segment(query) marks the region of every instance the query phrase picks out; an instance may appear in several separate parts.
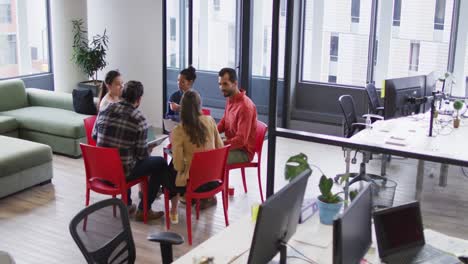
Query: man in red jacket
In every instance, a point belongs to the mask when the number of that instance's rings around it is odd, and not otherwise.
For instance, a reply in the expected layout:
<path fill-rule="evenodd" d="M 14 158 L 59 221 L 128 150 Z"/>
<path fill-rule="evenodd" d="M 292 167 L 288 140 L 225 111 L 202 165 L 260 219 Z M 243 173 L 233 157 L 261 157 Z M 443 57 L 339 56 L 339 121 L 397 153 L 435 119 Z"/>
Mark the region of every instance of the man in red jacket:
<path fill-rule="evenodd" d="M 254 157 L 256 132 L 257 113 L 256 108 L 251 99 L 246 96 L 244 90 L 238 88 L 237 75 L 234 69 L 230 68 L 224 68 L 219 71 L 218 77 L 220 90 L 227 99 L 224 115 L 217 127 L 218 131 L 225 134 L 224 145 L 230 144 L 231 146 L 228 158 L 227 163 L 231 164 L 251 161 Z M 217 201 L 215 196 L 207 199 L 201 199 L 199 208 L 204 209 L 216 205 Z M 217 187 L 217 185 L 205 185 L 209 189 Z"/>
<path fill-rule="evenodd" d="M 249 97 L 247 97 L 244 90 L 238 88 L 237 75 L 234 69 L 230 68 L 224 68 L 219 71 L 218 77 L 220 90 L 227 99 L 224 115 L 217 127 L 220 133 L 224 132 L 226 138 L 224 142 L 226 145 L 230 143 L 231 147 L 227 163 L 230 164 L 250 161 L 254 158 L 256 131 L 257 113 L 255 105 Z"/>

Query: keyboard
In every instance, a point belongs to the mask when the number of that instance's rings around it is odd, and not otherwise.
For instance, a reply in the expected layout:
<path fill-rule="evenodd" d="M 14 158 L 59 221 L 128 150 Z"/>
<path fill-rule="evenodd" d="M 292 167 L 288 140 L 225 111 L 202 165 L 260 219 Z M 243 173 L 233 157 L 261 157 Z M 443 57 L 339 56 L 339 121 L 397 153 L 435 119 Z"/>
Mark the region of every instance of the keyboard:
<path fill-rule="evenodd" d="M 424 246 L 413 249 L 406 250 L 402 252 L 397 253 L 388 257 L 383 260 L 389 264 L 412 264 L 416 263 L 435 264 L 445 264 L 460 263 L 456 258 L 441 251 L 429 245 L 424 245 Z"/>

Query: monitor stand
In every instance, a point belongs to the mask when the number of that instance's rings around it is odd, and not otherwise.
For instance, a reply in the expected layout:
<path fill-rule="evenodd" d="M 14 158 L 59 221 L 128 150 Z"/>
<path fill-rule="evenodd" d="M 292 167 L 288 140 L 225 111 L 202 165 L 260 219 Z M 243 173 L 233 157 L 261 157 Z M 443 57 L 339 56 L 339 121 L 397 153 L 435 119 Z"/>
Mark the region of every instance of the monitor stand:
<path fill-rule="evenodd" d="M 279 264 L 286 264 L 287 254 L 287 244 L 282 241 L 279 244 L 279 248 L 278 248 L 280 252 L 280 260 Z"/>

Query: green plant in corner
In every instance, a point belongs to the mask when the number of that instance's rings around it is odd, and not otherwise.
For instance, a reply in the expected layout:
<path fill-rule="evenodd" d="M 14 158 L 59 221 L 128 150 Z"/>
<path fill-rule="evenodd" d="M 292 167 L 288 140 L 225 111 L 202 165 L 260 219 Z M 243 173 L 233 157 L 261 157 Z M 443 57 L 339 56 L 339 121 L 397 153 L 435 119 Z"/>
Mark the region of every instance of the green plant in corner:
<path fill-rule="evenodd" d="M 322 175 L 320 179 L 319 186 L 319 187 L 321 194 L 318 198 L 319 198 L 319 200 L 325 203 L 331 204 L 338 203 L 342 201 L 341 197 L 338 195 L 342 192 L 334 194 L 333 194 L 331 190 L 333 186 L 333 180 L 332 178 L 328 178 L 324 175 Z"/>
<path fill-rule="evenodd" d="M 93 37 L 91 42 L 88 41 L 87 31 L 83 27 L 84 21 L 81 19 L 77 20 L 72 20 L 74 37 L 73 44 L 73 55 L 72 60 L 77 64 L 79 68 L 91 78 L 96 85 L 97 83 L 97 75 L 98 71 L 103 69 L 107 64 L 105 59 L 108 41 L 108 37 L 105 29 L 103 34 L 94 36 Z"/>

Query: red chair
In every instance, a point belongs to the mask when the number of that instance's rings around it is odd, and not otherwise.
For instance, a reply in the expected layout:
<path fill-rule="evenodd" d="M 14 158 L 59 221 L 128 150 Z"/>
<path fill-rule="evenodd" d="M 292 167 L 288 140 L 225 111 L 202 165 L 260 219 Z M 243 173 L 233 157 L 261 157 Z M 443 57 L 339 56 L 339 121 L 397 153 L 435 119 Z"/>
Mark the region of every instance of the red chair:
<path fill-rule="evenodd" d="M 227 165 L 227 185 L 229 182 L 229 171 L 235 169 L 241 169 L 243 184 L 244 190 L 247 194 L 247 189 L 245 175 L 245 168 L 256 167 L 257 169 L 259 188 L 262 203 L 264 202 L 263 191 L 262 193 L 261 172 L 261 158 L 264 139 L 268 129 L 266 125 L 262 122 L 257 120 L 256 137 L 255 151 L 257 158 L 257 162 L 252 162 L 238 163 Z"/>
<path fill-rule="evenodd" d="M 127 192 L 129 188 L 139 183 L 143 194 L 144 218 L 144 223 L 147 223 L 148 203 L 147 205 L 148 189 L 148 180 L 146 176 L 129 182 L 127 182 L 125 176 L 118 149 L 114 148 L 107 148 L 87 145 L 80 142 L 80 146 L 82 153 L 85 166 L 86 176 L 86 206 L 89 206 L 90 194 L 90 189 L 98 193 L 110 195 L 114 198 L 119 194 L 125 205 L 127 203 Z"/>
<path fill-rule="evenodd" d="M 170 143 L 164 147 L 163 148 L 163 156 L 165 160 L 168 160 L 168 154 L 166 153 L 170 152 L 171 147 L 172 147 Z M 202 108 L 202 114 L 205 115 L 210 116 L 211 114 L 211 110 L 207 108 Z"/>
<path fill-rule="evenodd" d="M 98 116 L 94 115 L 84 119 L 84 126 L 87 140 L 87 144 L 92 146 L 96 146 L 96 143 L 92 137 L 92 131 L 97 117 Z"/>
<path fill-rule="evenodd" d="M 226 163 L 230 145 L 218 149 L 194 153 L 189 173 L 189 179 L 187 183 L 185 196 L 186 202 L 186 216 L 188 237 L 189 245 L 192 245 L 191 221 L 192 199 L 197 199 L 197 211 L 196 218 L 199 219 L 199 200 L 205 198 L 209 198 L 220 192 L 222 193 L 223 207 L 226 227 L 229 225 L 228 219 L 227 204 L 226 179 Z M 165 189 L 164 192 L 165 204 L 166 226 L 168 230 L 170 229 L 169 208 L 169 190 Z M 195 190 L 199 187 L 209 182 L 212 182 L 217 181 L 220 185 L 215 189 L 205 192 L 196 192 Z"/>

